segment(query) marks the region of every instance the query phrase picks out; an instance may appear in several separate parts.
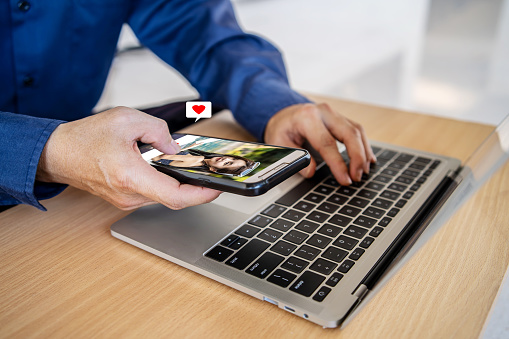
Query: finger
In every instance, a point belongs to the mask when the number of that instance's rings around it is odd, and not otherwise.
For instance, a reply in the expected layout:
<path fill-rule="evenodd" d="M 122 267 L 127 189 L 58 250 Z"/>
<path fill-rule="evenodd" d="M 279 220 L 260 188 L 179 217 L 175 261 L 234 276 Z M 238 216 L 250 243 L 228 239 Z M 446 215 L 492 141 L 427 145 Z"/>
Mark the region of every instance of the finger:
<path fill-rule="evenodd" d="M 180 152 L 180 147 L 171 136 L 167 123 L 163 119 L 156 118 L 147 114 L 143 114 L 140 118 L 142 119 L 138 125 L 137 123 L 136 129 L 138 132 L 137 140 L 138 140 L 144 143 L 150 144 L 157 149 L 166 154 L 175 154 Z"/>
<path fill-rule="evenodd" d="M 366 153 L 360 130 L 347 119 L 342 117 L 341 117 L 332 111 L 327 111 L 325 115 L 325 122 L 328 128 L 336 138 L 345 144 L 350 161 L 349 166 L 349 172 L 352 179 L 356 181 L 360 181 L 365 170 L 369 170 L 366 166 L 367 162 Z M 342 121 L 338 124 L 338 119 Z"/>
<path fill-rule="evenodd" d="M 366 154 L 367 163 L 366 166 L 366 173 L 369 173 L 370 164 L 368 163 L 375 163 L 376 161 L 376 157 L 373 151 L 366 133 L 363 127 L 359 124 L 353 121 L 349 120 L 360 132 L 361 133 L 361 137 L 364 147 Z"/>
<path fill-rule="evenodd" d="M 318 151 L 324 160 L 329 166 L 334 176 L 341 185 L 349 185 L 353 182 L 348 173 L 348 168 L 345 163 L 339 152 L 336 141 L 324 124 L 320 117 L 315 114 L 307 114 L 305 118 L 301 119 L 298 127 L 301 134 L 308 140 L 312 147 Z"/>

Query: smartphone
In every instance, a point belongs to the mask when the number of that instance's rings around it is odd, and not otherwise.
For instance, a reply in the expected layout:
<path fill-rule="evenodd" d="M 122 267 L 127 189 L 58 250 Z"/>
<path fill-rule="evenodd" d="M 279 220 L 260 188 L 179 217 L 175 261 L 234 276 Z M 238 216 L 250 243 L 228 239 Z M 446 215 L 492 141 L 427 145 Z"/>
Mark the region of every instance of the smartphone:
<path fill-rule="evenodd" d="M 149 145 L 140 145 L 139 148 L 144 159 L 158 170 L 173 177 L 182 183 L 206 187 L 246 196 L 254 196 L 262 194 L 307 166 L 310 161 L 310 154 L 305 150 L 257 143 L 214 138 L 204 136 L 187 134 L 172 134 L 173 139 L 181 146 L 181 151 L 176 155 L 167 155 Z"/>

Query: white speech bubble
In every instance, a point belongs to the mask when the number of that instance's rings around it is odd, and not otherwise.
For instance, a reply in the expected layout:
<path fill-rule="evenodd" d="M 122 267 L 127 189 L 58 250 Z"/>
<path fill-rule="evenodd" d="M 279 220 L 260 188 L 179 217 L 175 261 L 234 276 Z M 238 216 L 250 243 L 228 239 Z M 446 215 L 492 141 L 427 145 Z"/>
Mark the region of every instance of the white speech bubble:
<path fill-rule="evenodd" d="M 196 118 L 195 122 L 202 118 L 211 118 L 212 114 L 211 106 L 212 106 L 210 101 L 190 101 L 186 102 L 186 117 L 189 118 Z"/>

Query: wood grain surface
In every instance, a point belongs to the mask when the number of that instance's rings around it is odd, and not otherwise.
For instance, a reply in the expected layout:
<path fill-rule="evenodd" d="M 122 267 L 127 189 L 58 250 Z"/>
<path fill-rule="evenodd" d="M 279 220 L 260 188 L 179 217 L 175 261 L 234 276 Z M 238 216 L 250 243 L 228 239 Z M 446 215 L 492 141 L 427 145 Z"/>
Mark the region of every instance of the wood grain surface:
<path fill-rule="evenodd" d="M 109 226 L 127 214 L 94 195 L 72 188 L 43 203 L 49 210 L 43 213 L 30 206 L 18 206 L 0 214 L 0 338 L 44 337 L 59 338 L 160 338 L 356 338 L 477 338 L 480 332 L 509 262 L 509 165 L 505 165 L 373 299 L 345 329 L 324 329 L 303 319 L 115 239 L 110 235 Z M 316 101 L 325 102 L 348 117 L 363 124 L 370 138 L 450 156 L 465 160 L 491 131 L 493 127 L 316 96 L 312 96 Z M 207 121 L 201 121 L 189 128 L 189 132 L 239 139 L 253 139 L 235 123 L 229 113 L 222 113 Z"/>

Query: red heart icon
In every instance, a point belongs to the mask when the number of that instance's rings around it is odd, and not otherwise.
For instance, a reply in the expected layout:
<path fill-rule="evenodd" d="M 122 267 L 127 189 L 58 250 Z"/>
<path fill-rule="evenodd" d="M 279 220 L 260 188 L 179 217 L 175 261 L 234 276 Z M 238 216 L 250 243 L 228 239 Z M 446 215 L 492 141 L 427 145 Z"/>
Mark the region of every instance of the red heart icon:
<path fill-rule="evenodd" d="M 198 114 L 202 113 L 205 109 L 205 106 L 203 105 L 196 105 L 192 106 L 192 109 Z"/>

